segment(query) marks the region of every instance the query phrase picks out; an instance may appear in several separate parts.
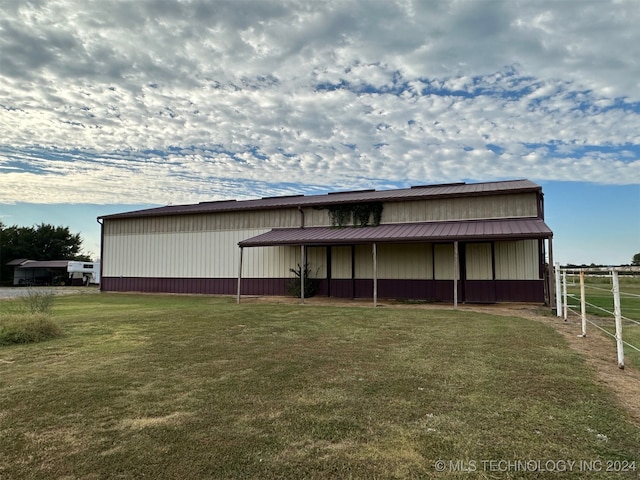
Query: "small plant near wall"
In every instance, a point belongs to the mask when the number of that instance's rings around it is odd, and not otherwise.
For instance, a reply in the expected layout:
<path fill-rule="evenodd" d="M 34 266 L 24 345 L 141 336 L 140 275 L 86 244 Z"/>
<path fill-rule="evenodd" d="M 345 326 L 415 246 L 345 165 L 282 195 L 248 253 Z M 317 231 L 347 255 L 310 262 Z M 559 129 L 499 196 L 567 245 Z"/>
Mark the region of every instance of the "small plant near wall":
<path fill-rule="evenodd" d="M 328 207 L 329 216 L 334 227 L 343 228 L 352 222 L 354 227 L 377 226 L 380 224 L 383 207 L 382 202 L 367 202 L 365 203 L 332 205 Z"/>
<path fill-rule="evenodd" d="M 291 278 L 287 286 L 287 293 L 294 297 L 301 297 L 301 267 L 299 263 L 296 268 L 290 268 L 290 272 L 294 274 L 294 278 Z M 310 298 L 316 294 L 318 287 L 318 279 L 312 277 L 311 269 L 308 263 L 305 263 L 304 272 L 305 298 Z M 314 276 L 317 276 L 318 271 L 316 271 Z"/>

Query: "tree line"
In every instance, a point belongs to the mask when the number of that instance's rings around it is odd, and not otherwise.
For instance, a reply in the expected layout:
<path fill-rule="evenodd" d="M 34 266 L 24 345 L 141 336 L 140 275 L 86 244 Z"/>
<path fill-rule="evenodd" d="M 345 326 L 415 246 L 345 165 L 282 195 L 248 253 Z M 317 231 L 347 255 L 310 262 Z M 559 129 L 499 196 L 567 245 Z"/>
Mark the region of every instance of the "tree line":
<path fill-rule="evenodd" d="M 5 265 L 11 261 L 17 259 L 26 259 L 42 261 L 53 260 L 66 260 L 91 261 L 91 258 L 82 251 L 82 239 L 80 235 L 72 233 L 68 227 L 56 226 L 43 223 L 30 227 L 6 226 L 0 221 L 0 283 L 9 283 L 13 276 L 13 267 Z"/>

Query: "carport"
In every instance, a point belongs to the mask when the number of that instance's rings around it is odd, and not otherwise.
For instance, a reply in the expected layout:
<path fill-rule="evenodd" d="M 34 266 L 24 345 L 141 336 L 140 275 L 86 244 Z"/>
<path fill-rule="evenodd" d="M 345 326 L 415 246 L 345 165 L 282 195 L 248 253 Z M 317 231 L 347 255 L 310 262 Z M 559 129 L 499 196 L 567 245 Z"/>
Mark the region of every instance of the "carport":
<path fill-rule="evenodd" d="M 305 251 L 306 247 L 323 246 L 328 247 L 339 246 L 370 245 L 373 265 L 372 286 L 373 305 L 378 303 L 378 246 L 382 244 L 411 244 L 420 243 L 443 244 L 453 244 L 453 280 L 434 282 L 434 288 L 443 288 L 443 282 L 452 293 L 453 303 L 457 307 L 461 286 L 464 293 L 465 289 L 486 289 L 489 281 L 482 284 L 470 282 L 460 282 L 460 266 L 461 254 L 459 248 L 460 243 L 479 242 L 492 242 L 504 240 L 538 240 L 540 247 L 540 272 L 545 268 L 546 249 L 543 241 L 548 243 L 549 264 L 553 265 L 552 250 L 552 232 L 541 218 L 520 218 L 512 219 L 478 220 L 393 224 L 365 227 L 321 227 L 277 228 L 238 243 L 240 250 L 237 283 L 237 303 L 240 303 L 242 290 L 242 268 L 244 248 L 257 247 L 293 246 L 300 247 L 301 266 L 306 264 Z M 544 289 L 547 302 L 553 303 L 553 275 L 546 275 Z M 301 288 L 301 302 L 304 303 L 304 288 Z M 300 283 L 303 287 L 305 279 L 302 274 Z M 496 282 L 493 277 L 494 287 Z"/>

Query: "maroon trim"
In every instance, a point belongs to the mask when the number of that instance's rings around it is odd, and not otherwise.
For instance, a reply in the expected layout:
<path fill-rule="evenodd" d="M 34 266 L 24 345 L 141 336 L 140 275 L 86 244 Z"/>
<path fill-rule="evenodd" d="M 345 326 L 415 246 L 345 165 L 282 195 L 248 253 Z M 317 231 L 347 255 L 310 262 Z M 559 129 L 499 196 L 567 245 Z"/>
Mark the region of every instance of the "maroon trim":
<path fill-rule="evenodd" d="M 207 294 L 233 295 L 237 293 L 237 278 L 151 278 L 129 277 L 107 277 L 102 279 L 102 291 L 121 292 Z M 522 302 L 543 303 L 545 299 L 544 292 L 544 280 L 466 280 L 464 290 L 465 298 L 460 298 L 460 302 L 481 303 L 506 302 Z M 440 302 L 453 302 L 452 280 L 400 280 L 378 279 L 378 297 L 382 299 L 407 299 Z M 337 298 L 373 298 L 373 279 L 320 279 L 318 286 L 317 296 L 327 296 L 330 287 L 331 296 Z M 249 295 L 283 296 L 287 294 L 287 285 L 291 278 L 246 278 L 242 280 L 241 294 Z"/>

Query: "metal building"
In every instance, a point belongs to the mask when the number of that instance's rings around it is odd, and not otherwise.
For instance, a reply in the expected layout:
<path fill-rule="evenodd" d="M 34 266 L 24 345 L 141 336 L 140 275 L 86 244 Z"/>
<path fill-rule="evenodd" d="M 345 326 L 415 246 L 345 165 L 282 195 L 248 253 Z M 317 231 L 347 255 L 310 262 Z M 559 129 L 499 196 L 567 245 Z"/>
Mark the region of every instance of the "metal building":
<path fill-rule="evenodd" d="M 102 228 L 102 290 L 215 294 L 284 295 L 292 276 L 290 269 L 307 262 L 318 283 L 318 295 L 347 298 L 389 298 L 452 302 L 552 302 L 552 276 L 547 276 L 547 264 L 552 265 L 552 232 L 544 221 L 544 206 L 542 188 L 528 179 L 470 184 L 430 185 L 383 191 L 372 190 L 330 193 L 325 195 L 276 197 L 242 201 L 223 201 L 155 208 L 99 217 Z"/>

